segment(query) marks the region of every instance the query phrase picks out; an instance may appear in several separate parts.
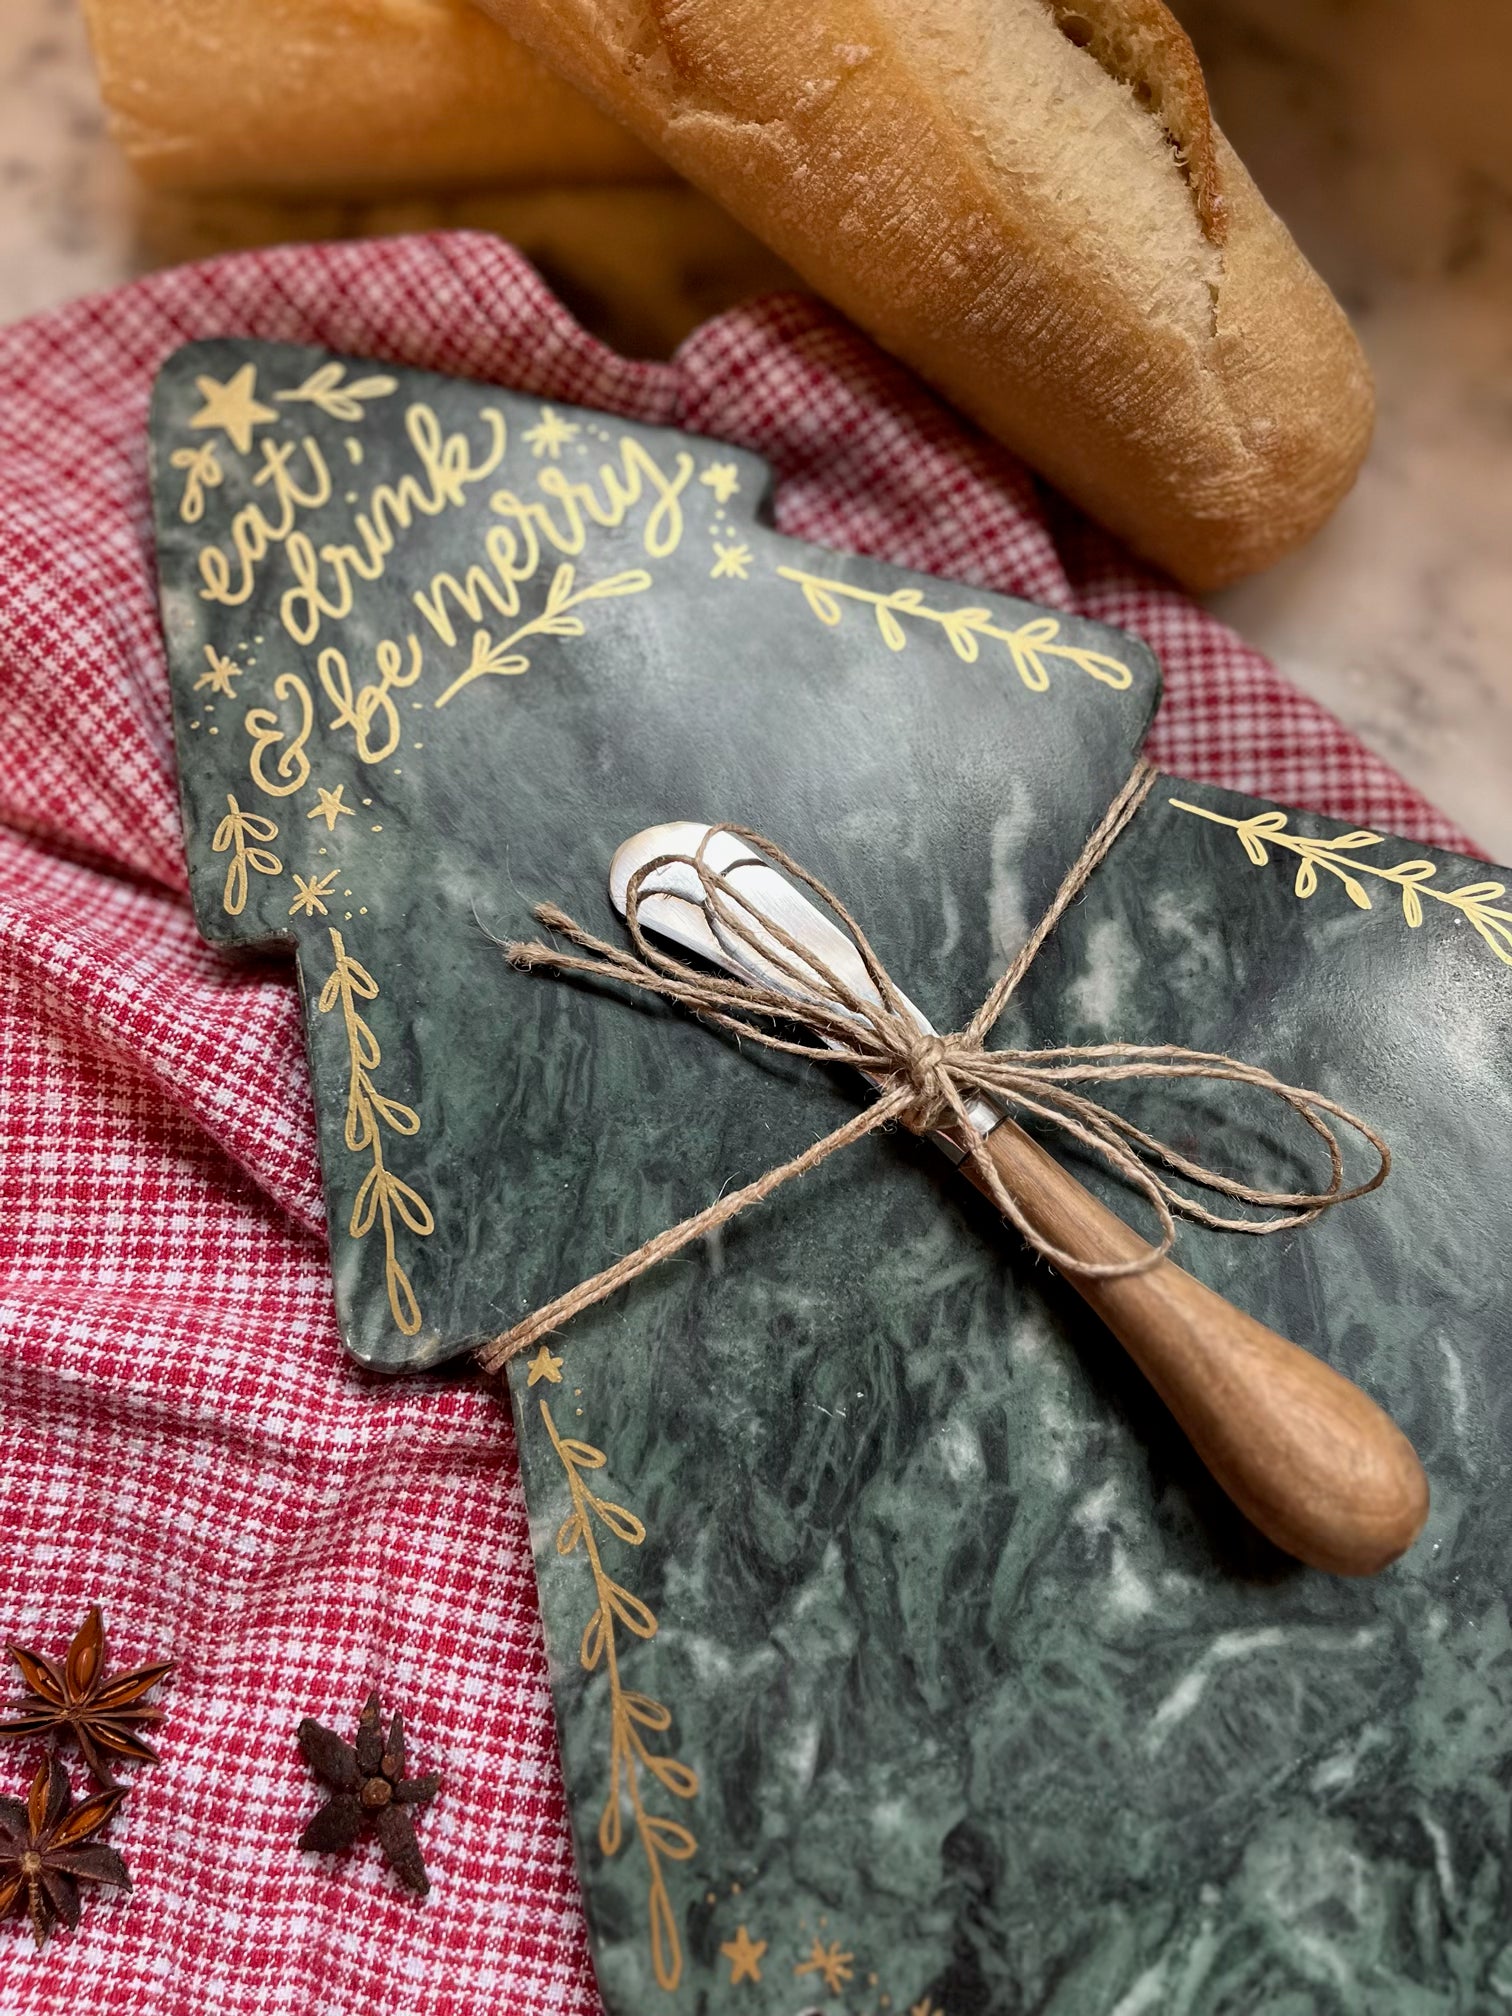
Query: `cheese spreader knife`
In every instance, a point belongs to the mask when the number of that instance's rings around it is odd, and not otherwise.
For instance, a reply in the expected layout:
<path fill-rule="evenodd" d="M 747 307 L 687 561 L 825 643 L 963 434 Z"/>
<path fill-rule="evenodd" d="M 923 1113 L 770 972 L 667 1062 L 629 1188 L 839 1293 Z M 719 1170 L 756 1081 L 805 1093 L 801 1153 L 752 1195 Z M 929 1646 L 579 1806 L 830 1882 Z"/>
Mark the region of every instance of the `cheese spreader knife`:
<path fill-rule="evenodd" d="M 1428 1513 L 1428 1482 L 1410 1442 L 1375 1402 L 1336 1370 L 1238 1309 L 1167 1257 L 1143 1273 L 1107 1278 L 1068 1272 L 1068 1281 L 1130 1354 L 1164 1401 L 1220 1487 L 1274 1544 L 1312 1567 L 1346 1575 L 1371 1575 L 1398 1558 L 1419 1534 Z M 748 909 L 742 921 L 758 940 L 769 921 L 828 967 L 859 999 L 880 1000 L 854 941 L 784 876 L 735 835 L 688 821 L 648 827 L 621 845 L 611 861 L 610 896 L 622 917 L 632 876 L 661 857 L 703 855 L 711 869 L 734 880 Z M 1145 1258 L 1151 1247 L 997 1106 L 981 1096 L 967 1103 L 1001 1181 L 1035 1229 L 1052 1244 L 1093 1264 Z M 643 926 L 735 976 L 801 999 L 814 999 L 790 970 L 721 928 L 705 903 L 697 874 L 686 860 L 662 862 L 641 882 L 638 915 Z M 985 1192 L 961 1141 L 947 1129 L 928 1137 Z M 921 1011 L 900 992 L 902 1006 L 925 1036 L 937 1033 Z"/>

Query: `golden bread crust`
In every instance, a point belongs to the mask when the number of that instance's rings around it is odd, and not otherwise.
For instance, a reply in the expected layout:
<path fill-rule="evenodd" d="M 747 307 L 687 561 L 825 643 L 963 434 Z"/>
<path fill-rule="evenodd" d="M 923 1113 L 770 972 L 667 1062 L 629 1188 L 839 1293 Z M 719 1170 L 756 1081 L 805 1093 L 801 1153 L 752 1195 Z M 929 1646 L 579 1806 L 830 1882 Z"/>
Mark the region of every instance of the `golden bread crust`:
<path fill-rule="evenodd" d="M 1212 124 L 1191 46 L 1157 0 L 1082 0 L 1073 37 L 1058 29 L 1051 0 L 485 0 L 491 11 L 728 208 L 812 284 L 965 411 L 1146 556 L 1195 589 L 1209 589 L 1269 565 L 1312 533 L 1349 486 L 1370 434 L 1372 403 L 1368 372 L 1345 319 Z M 1148 108 L 1128 80 L 1143 77 Z"/>
<path fill-rule="evenodd" d="M 113 131 L 142 179 L 159 188 L 187 192 L 232 191 L 355 197 L 427 187 L 660 179 L 666 173 L 658 159 L 464 0 L 84 0 L 101 84 Z"/>

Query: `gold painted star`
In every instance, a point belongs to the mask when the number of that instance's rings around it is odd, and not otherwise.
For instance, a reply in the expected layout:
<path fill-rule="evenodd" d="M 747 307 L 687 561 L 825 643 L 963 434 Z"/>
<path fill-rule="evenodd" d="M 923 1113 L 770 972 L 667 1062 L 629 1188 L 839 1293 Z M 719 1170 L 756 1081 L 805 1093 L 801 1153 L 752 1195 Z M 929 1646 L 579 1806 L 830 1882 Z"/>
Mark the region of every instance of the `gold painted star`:
<path fill-rule="evenodd" d="M 187 423 L 194 428 L 217 427 L 224 431 L 238 450 L 245 454 L 251 450 L 253 429 L 258 424 L 277 421 L 278 414 L 255 399 L 256 367 L 247 362 L 223 385 L 208 377 L 197 377 L 195 386 L 206 403 Z"/>
<path fill-rule="evenodd" d="M 321 899 L 330 893 L 339 871 L 333 870 L 321 877 L 304 877 L 296 872 L 294 878 L 298 892 L 289 910 L 289 915 L 328 915 L 326 903 Z"/>
<path fill-rule="evenodd" d="M 768 1942 L 752 1939 L 743 1923 L 733 1939 L 722 1944 L 719 1951 L 732 1962 L 729 1985 L 736 1985 L 744 1980 L 760 1984 L 761 1976 L 758 1963 L 766 1951 Z"/>
<path fill-rule="evenodd" d="M 242 669 L 206 644 L 204 653 L 209 669 L 196 680 L 193 690 L 197 691 L 206 688 L 228 699 L 235 699 L 235 690 L 232 681 L 241 675 Z"/>
<path fill-rule="evenodd" d="M 718 505 L 726 504 L 740 489 L 737 465 L 729 463 L 714 463 L 701 473 L 699 481 L 710 489 Z"/>
<path fill-rule="evenodd" d="M 795 1965 L 794 1972 L 796 1978 L 815 1973 L 823 1978 L 827 1992 L 834 1996 L 853 1978 L 854 1969 L 850 1964 L 854 1958 L 853 1953 L 842 1951 L 837 1940 L 826 1947 L 816 1934 L 808 1959 Z"/>
<path fill-rule="evenodd" d="M 944 2011 L 926 1995 L 910 2009 L 909 2016 L 944 2016 Z"/>
<path fill-rule="evenodd" d="M 332 790 L 317 786 L 318 805 L 307 813 L 307 819 L 325 818 L 328 832 L 333 830 L 338 816 L 355 816 L 352 808 L 343 803 L 344 783 Z"/>
<path fill-rule="evenodd" d="M 743 581 L 748 578 L 748 570 L 753 557 L 749 548 L 743 543 L 723 544 L 716 542 L 714 548 L 716 559 L 710 575 L 712 579 L 729 578 Z"/>
<path fill-rule="evenodd" d="M 559 459 L 562 448 L 574 440 L 581 430 L 579 424 L 564 420 L 551 406 L 542 406 L 540 422 L 524 433 L 523 438 L 537 458 L 548 456 L 553 460 Z"/>
<path fill-rule="evenodd" d="M 554 1384 L 561 1383 L 562 1358 L 551 1353 L 548 1346 L 543 1343 L 530 1363 L 527 1385 L 531 1387 L 544 1380 Z"/>

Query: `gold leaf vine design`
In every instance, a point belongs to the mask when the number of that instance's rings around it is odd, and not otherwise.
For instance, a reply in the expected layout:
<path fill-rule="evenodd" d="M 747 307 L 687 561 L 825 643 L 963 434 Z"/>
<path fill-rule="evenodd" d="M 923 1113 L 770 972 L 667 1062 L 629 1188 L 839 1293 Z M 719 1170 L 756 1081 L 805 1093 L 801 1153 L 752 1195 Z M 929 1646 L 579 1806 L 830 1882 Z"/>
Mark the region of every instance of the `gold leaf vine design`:
<path fill-rule="evenodd" d="M 1320 840 L 1286 831 L 1288 814 L 1276 808 L 1240 820 L 1172 797 L 1171 807 L 1234 830 L 1249 860 L 1258 867 L 1268 864 L 1272 845 L 1299 858 L 1293 889 L 1299 899 L 1310 898 L 1319 886 L 1319 871 L 1338 880 L 1350 902 L 1363 911 L 1375 908 L 1361 877 L 1383 881 L 1397 888 L 1405 921 L 1414 930 L 1422 924 L 1424 896 L 1464 916 L 1500 962 L 1512 967 L 1512 910 L 1492 908 L 1507 892 L 1500 881 L 1485 880 L 1450 889 L 1431 886 L 1439 865 L 1423 858 L 1386 865 L 1360 859 L 1361 852 L 1382 844 L 1384 836 L 1364 828 Z"/>
<path fill-rule="evenodd" d="M 249 870 L 268 876 L 279 876 L 282 871 L 282 861 L 266 845 L 254 844 L 271 842 L 278 837 L 279 828 L 272 819 L 242 810 L 234 794 L 227 794 L 228 812 L 220 821 L 212 841 L 212 852 L 223 853 L 230 850 L 232 855 L 223 890 L 223 909 L 228 915 L 237 916 L 244 910 L 249 886 Z"/>
<path fill-rule="evenodd" d="M 355 1241 L 365 1237 L 376 1222 L 381 1223 L 385 1252 L 385 1283 L 391 1312 L 400 1331 L 410 1337 L 420 1329 L 422 1317 L 412 1286 L 397 1254 L 395 1216 L 417 1237 L 428 1237 L 434 1229 L 434 1215 L 422 1195 L 387 1168 L 383 1151 L 383 1128 L 406 1137 L 417 1134 L 421 1121 L 413 1108 L 378 1092 L 372 1077 L 382 1061 L 380 1046 L 356 1003 L 377 1000 L 380 989 L 367 970 L 347 953 L 342 933 L 333 927 L 329 932 L 335 965 L 318 998 L 319 1013 L 328 1013 L 341 1003 L 349 1058 L 349 1082 L 344 1138 L 348 1151 L 370 1156 L 370 1167 L 359 1188 L 349 1220 L 348 1232 Z"/>
<path fill-rule="evenodd" d="M 344 382 L 346 367 L 336 360 L 319 367 L 299 387 L 274 394 L 277 400 L 287 403 L 309 403 L 337 421 L 356 422 L 363 419 L 365 402 L 390 395 L 397 389 L 398 381 L 384 374 Z"/>
<path fill-rule="evenodd" d="M 590 1444 L 560 1435 L 544 1398 L 539 1409 L 570 1488 L 572 1509 L 556 1534 L 557 1553 L 565 1557 L 582 1544 L 593 1575 L 597 1603 L 581 1637 L 580 1664 L 590 1674 L 604 1663 L 610 1694 L 611 1734 L 610 1783 L 598 1830 L 599 1849 L 613 1858 L 624 1844 L 622 1801 L 628 1800 L 649 1875 L 648 1909 L 653 1969 L 659 1985 L 670 1993 L 680 1985 L 683 1955 L 662 1869 L 662 1860 L 687 1861 L 697 1850 L 696 1838 L 683 1823 L 646 1810 L 641 1783 L 647 1771 L 674 1797 L 688 1801 L 697 1795 L 701 1783 L 693 1768 L 650 1748 L 646 1735 L 661 1735 L 671 1727 L 671 1711 L 665 1704 L 623 1685 L 615 1633 L 620 1624 L 641 1641 L 655 1637 L 659 1622 L 646 1603 L 608 1576 L 593 1529 L 595 1520 L 626 1546 L 642 1545 L 645 1525 L 624 1507 L 596 1496 L 582 1474 L 605 1467 L 605 1454 Z"/>
<path fill-rule="evenodd" d="M 438 709 L 475 680 L 486 675 L 514 676 L 528 671 L 531 660 L 513 647 L 529 636 L 579 637 L 586 633 L 583 619 L 569 612 L 587 602 L 643 592 L 653 586 L 651 574 L 642 569 L 632 569 L 579 589 L 575 588 L 575 568 L 564 562 L 555 570 L 542 611 L 495 644 L 486 629 L 475 632 L 470 664 L 433 703 Z"/>
<path fill-rule="evenodd" d="M 813 614 L 829 628 L 842 621 L 842 599 L 871 606 L 882 639 L 893 651 L 905 650 L 908 638 L 900 616 L 941 626 L 956 655 L 965 662 L 977 661 L 982 638 L 1005 645 L 1023 685 L 1032 692 L 1045 692 L 1050 685 L 1049 660 L 1065 661 L 1114 690 L 1127 690 L 1132 683 L 1132 673 L 1121 661 L 1092 649 L 1058 642 L 1060 623 L 1051 615 L 1039 615 L 1010 631 L 994 623 L 992 610 L 979 605 L 944 611 L 926 606 L 922 588 L 906 587 L 885 593 L 817 576 L 793 568 L 778 567 L 778 576 L 799 584 Z"/>

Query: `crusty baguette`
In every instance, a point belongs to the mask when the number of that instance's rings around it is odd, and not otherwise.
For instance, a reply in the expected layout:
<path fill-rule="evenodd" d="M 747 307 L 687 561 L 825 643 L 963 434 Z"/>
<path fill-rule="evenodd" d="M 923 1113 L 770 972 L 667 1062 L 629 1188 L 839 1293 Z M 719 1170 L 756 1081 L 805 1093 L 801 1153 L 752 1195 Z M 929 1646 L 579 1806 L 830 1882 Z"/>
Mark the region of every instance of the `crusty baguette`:
<path fill-rule="evenodd" d="M 1192 45 L 1160 0 L 505 0 L 479 0 L 499 21 L 727 206 L 811 283 L 1075 500 L 1192 588 L 1208 589 L 1267 566 L 1310 536 L 1348 488 L 1369 438 L 1373 405 L 1368 372 L 1345 319 L 1213 125 Z"/>
<path fill-rule="evenodd" d="M 84 0 L 102 88 L 115 135 L 143 178 L 157 187 L 184 192 L 256 191 L 331 196 L 485 184 L 660 179 L 662 163 L 463 0 Z"/>

